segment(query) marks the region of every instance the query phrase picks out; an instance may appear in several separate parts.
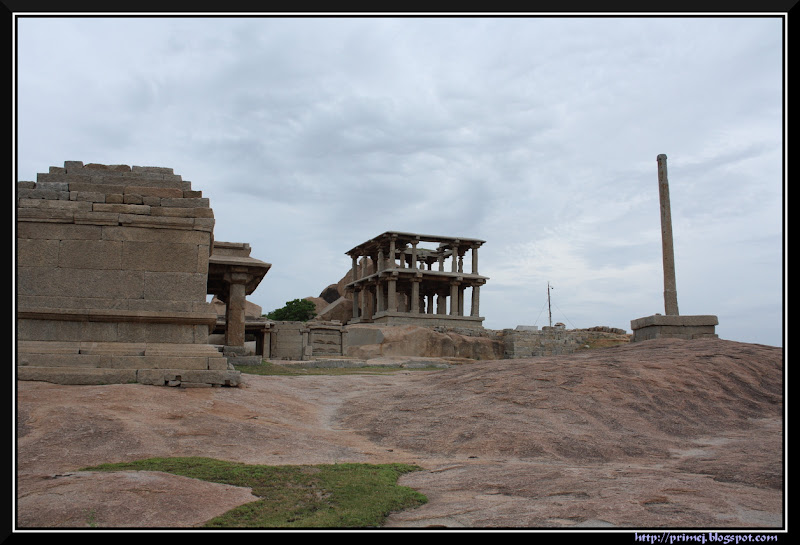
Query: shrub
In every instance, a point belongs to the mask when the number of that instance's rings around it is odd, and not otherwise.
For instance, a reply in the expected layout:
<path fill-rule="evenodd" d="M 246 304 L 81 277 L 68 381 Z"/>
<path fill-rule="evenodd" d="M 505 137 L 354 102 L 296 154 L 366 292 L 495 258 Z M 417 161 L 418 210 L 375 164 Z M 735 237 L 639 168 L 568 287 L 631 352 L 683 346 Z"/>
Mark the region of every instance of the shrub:
<path fill-rule="evenodd" d="M 307 321 L 313 318 L 316 314 L 316 308 L 313 302 L 303 299 L 296 299 L 287 302 L 285 306 L 279 309 L 274 310 L 266 315 L 267 318 L 278 321 Z"/>

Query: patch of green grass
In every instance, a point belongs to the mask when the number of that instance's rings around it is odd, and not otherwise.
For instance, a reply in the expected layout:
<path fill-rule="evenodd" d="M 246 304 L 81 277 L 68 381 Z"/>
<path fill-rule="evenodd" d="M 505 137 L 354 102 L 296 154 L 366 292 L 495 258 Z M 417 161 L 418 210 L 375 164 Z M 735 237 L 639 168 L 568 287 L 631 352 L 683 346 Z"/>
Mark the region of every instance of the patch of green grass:
<path fill-rule="evenodd" d="M 427 498 L 413 489 L 396 485 L 398 479 L 402 474 L 422 469 L 416 466 L 401 464 L 338 464 L 303 466 L 279 466 L 251 465 L 199 457 L 182 458 L 154 458 L 125 463 L 104 464 L 81 469 L 85 471 L 119 471 L 132 470 L 165 472 L 212 482 L 251 488 L 253 494 L 261 499 L 233 509 L 207 522 L 206 527 L 229 528 L 237 527 L 256 528 L 352 528 L 379 527 L 389 513 L 419 506 L 427 502 Z"/>

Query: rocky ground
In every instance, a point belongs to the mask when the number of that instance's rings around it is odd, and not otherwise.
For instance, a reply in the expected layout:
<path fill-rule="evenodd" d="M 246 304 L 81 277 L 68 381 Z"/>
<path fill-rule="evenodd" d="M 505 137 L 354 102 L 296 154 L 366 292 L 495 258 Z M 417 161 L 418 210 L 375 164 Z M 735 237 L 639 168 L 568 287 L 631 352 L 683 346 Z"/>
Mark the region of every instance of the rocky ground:
<path fill-rule="evenodd" d="M 17 382 L 17 528 L 190 528 L 254 498 L 248 490 L 153 472 L 98 473 L 78 470 L 89 465 L 159 456 L 205 456 L 256 464 L 308 464 L 346 462 L 406 462 L 421 465 L 425 470 L 403 476 L 401 483 L 425 493 L 430 502 L 420 508 L 390 515 L 386 527 L 513 528 L 745 528 L 778 529 L 784 525 L 783 349 L 721 340 L 686 341 L 663 339 L 563 356 L 467 363 L 436 371 L 400 371 L 394 375 L 263 377 L 247 375 L 241 388 L 185 389 L 139 385 L 63 386 L 39 382 Z"/>

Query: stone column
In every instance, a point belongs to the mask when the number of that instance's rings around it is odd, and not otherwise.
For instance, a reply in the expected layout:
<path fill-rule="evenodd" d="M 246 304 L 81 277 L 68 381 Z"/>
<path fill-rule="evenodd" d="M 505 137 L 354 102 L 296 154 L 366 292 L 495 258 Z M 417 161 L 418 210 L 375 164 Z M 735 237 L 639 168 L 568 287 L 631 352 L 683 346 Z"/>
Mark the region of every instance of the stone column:
<path fill-rule="evenodd" d="M 658 181 L 660 202 L 661 220 L 664 291 L 665 311 L 666 315 L 679 315 L 678 311 L 672 231 L 669 192 L 667 170 L 667 157 L 664 153 L 657 156 L 658 172 Z"/>
<path fill-rule="evenodd" d="M 375 312 L 376 313 L 380 312 L 384 310 L 384 285 L 377 279 L 375 289 L 375 299 L 376 303 Z"/>
<path fill-rule="evenodd" d="M 391 235 L 390 242 L 389 253 L 388 258 L 390 262 L 392 268 L 396 268 L 396 250 L 395 241 L 396 237 Z"/>
<path fill-rule="evenodd" d="M 412 269 L 416 269 L 418 268 L 417 263 L 417 247 L 418 241 L 413 241 L 411 242 L 412 246 L 411 263 L 411 267 Z"/>
<path fill-rule="evenodd" d="M 427 314 L 433 314 L 435 311 L 435 294 L 431 293 L 430 292 L 427 296 L 427 301 L 426 310 Z"/>
<path fill-rule="evenodd" d="M 246 283 L 249 276 L 245 273 L 227 273 L 225 279 L 228 284 L 228 299 L 226 303 L 226 325 L 225 346 L 243 347 L 245 340 L 245 317 L 246 295 Z"/>
<path fill-rule="evenodd" d="M 459 306 L 458 301 L 459 281 L 451 281 L 450 286 L 450 316 L 457 316 Z"/>
<path fill-rule="evenodd" d="M 382 248 L 378 250 L 378 254 L 376 272 L 378 272 L 382 271 L 385 267 L 383 250 Z"/>
<path fill-rule="evenodd" d="M 417 278 L 411 279 L 411 291 L 410 312 L 414 314 L 419 313 L 420 309 L 420 303 L 419 305 L 420 298 L 419 291 L 420 283 L 421 279 Z"/>
<path fill-rule="evenodd" d="M 452 253 L 452 257 L 451 272 L 455 273 L 458 272 L 458 248 L 457 243 L 453 246 Z"/>
<path fill-rule="evenodd" d="M 353 288 L 353 307 L 352 318 L 356 320 L 359 316 L 359 290 L 355 285 Z"/>
<path fill-rule="evenodd" d="M 472 288 L 471 314 L 474 318 L 479 316 L 479 300 L 480 286 L 475 284 Z"/>
<path fill-rule="evenodd" d="M 464 316 L 464 295 L 465 287 L 463 284 L 458 287 L 458 316 Z"/>
<path fill-rule="evenodd" d="M 391 312 L 396 312 L 397 310 L 396 278 L 397 277 L 391 276 L 388 280 L 387 310 Z"/>
<path fill-rule="evenodd" d="M 478 245 L 474 245 L 471 247 L 472 267 L 472 274 L 478 274 Z"/>
<path fill-rule="evenodd" d="M 369 292 L 366 286 L 361 292 L 361 312 L 362 316 L 366 316 L 367 312 Z M 368 274 L 367 267 L 367 259 L 364 255 L 361 262 L 361 278 L 365 278 Z"/>
<path fill-rule="evenodd" d="M 436 314 L 446 314 L 446 294 L 443 290 L 437 293 L 437 297 Z"/>

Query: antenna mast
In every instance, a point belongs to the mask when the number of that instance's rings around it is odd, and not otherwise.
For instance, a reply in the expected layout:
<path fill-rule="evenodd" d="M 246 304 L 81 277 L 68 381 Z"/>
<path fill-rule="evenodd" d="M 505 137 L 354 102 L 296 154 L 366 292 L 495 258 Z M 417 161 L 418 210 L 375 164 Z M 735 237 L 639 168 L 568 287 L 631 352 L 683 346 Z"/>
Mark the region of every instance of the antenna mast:
<path fill-rule="evenodd" d="M 547 294 L 548 306 L 549 322 L 549 326 L 552 327 L 552 316 L 550 302 L 550 290 L 552 289 L 550 285 L 548 280 L 548 287 Z"/>

